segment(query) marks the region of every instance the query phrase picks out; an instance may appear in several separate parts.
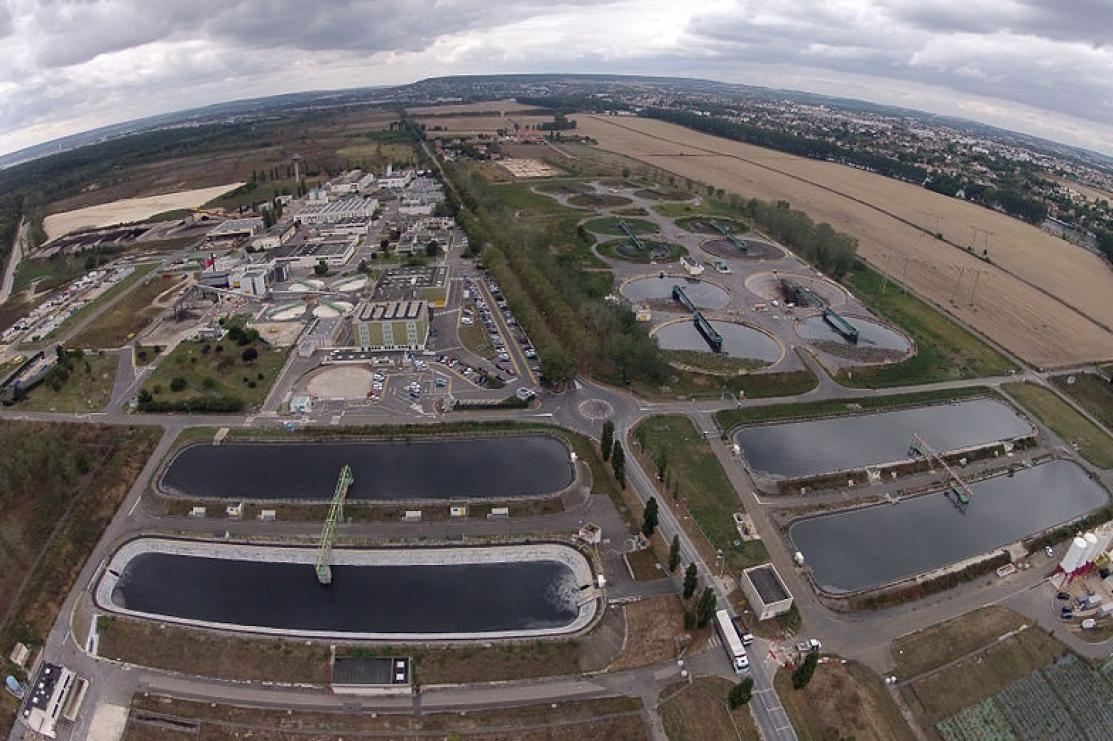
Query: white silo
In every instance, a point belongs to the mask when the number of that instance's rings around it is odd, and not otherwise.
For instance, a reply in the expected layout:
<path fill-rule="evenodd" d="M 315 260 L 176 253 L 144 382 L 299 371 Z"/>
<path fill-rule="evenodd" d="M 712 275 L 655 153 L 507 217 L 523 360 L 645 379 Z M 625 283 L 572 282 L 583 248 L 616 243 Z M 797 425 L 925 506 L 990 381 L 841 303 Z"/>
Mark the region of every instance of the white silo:
<path fill-rule="evenodd" d="M 1099 544 L 1096 535 L 1092 532 L 1086 532 L 1083 537 L 1087 545 L 1082 564 L 1080 565 L 1088 565 L 1095 559 L 1099 552 Z"/>
<path fill-rule="evenodd" d="M 1093 531 L 1098 540 L 1098 554 L 1104 554 L 1109 552 L 1111 546 L 1113 546 L 1113 523 L 1107 521 Z"/>
<path fill-rule="evenodd" d="M 1084 563 L 1082 559 L 1087 548 L 1087 543 L 1085 539 L 1079 536 L 1074 538 L 1067 552 L 1060 563 L 1059 568 L 1068 575 L 1072 574 L 1075 571 Z"/>

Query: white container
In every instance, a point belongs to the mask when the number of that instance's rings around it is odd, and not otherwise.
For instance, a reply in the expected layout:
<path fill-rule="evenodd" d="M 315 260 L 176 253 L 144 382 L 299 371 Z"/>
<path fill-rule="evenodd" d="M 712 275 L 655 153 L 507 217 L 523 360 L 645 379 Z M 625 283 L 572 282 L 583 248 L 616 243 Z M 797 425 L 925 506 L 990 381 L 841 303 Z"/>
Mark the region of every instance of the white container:
<path fill-rule="evenodd" d="M 1065 574 L 1071 574 L 1084 564 L 1083 558 L 1087 549 L 1088 544 L 1083 537 L 1075 537 L 1060 563 L 1060 567 Z"/>
<path fill-rule="evenodd" d="M 1098 540 L 1094 533 L 1088 532 L 1084 534 L 1083 538 L 1086 542 L 1086 550 L 1084 554 L 1082 565 L 1090 564 L 1098 554 L 1099 548 Z"/>

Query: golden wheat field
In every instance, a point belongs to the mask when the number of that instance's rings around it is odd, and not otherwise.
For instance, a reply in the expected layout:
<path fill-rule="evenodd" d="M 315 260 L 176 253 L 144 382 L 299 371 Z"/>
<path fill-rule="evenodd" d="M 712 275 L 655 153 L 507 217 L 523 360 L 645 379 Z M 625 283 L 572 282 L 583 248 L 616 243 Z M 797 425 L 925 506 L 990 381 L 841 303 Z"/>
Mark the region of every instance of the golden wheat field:
<path fill-rule="evenodd" d="M 749 197 L 789 201 L 793 206 L 858 238 L 861 256 L 1021 358 L 1040 367 L 1068 366 L 1113 357 L 1113 271 L 1097 256 L 1011 217 L 906 183 L 837 164 L 811 160 L 703 134 L 676 125 L 649 119 L 584 116 L 577 116 L 578 132 L 595 138 L 602 149 L 631 157 L 672 173 Z M 976 241 L 976 255 L 988 246 L 990 263 L 931 236 L 924 229 L 964 246 Z M 970 305 L 977 275 L 977 290 Z"/>
<path fill-rule="evenodd" d="M 447 116 L 461 114 L 491 113 L 501 115 L 510 112 L 517 112 L 531 110 L 536 110 L 535 106 L 524 105 L 510 99 L 506 100 L 482 101 L 467 103 L 411 107 L 406 109 L 407 113 L 415 117 L 428 116 Z"/>

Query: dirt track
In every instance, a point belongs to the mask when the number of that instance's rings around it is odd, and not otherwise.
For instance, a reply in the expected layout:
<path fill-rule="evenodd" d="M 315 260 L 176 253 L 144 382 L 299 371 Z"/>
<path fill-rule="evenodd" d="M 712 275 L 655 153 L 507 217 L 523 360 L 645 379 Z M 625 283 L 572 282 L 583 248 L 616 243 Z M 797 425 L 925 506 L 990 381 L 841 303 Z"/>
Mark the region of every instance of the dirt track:
<path fill-rule="evenodd" d="M 784 201 L 859 238 L 860 255 L 1014 353 L 1037 366 L 1050 367 L 1113 358 L 1113 271 L 1097 256 L 1008 216 L 909 184 L 840 165 L 801 158 L 708 135 L 663 122 L 648 119 L 578 116 L 578 132 L 598 139 L 600 148 L 644 161 L 662 169 L 750 197 Z M 946 239 L 964 247 L 976 238 L 979 255 L 988 232 L 990 264 L 930 235 L 923 230 L 942 232 Z M 970 304 L 975 272 L 980 271 L 974 308 Z"/>

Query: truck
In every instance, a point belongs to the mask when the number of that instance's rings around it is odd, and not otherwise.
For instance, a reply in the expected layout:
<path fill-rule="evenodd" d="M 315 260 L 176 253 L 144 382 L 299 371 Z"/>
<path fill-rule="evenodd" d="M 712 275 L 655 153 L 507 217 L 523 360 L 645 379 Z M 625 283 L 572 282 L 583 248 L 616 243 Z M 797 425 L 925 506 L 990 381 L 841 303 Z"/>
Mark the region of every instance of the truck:
<path fill-rule="evenodd" d="M 1101 606 L 1102 602 L 1102 597 L 1095 595 L 1085 595 L 1076 599 L 1076 608 L 1079 610 L 1087 610 L 1094 609 Z"/>
<path fill-rule="evenodd" d="M 741 639 L 727 610 L 723 609 L 717 611 L 715 617 L 715 626 L 735 674 L 740 675 L 746 672 L 749 668 L 749 660 Z"/>
<path fill-rule="evenodd" d="M 805 655 L 809 653 L 819 653 L 822 649 L 822 645 L 820 641 L 813 638 L 796 644 L 796 649 L 801 655 Z"/>
<path fill-rule="evenodd" d="M 732 620 L 736 631 L 740 637 L 743 647 L 747 647 L 751 645 L 755 637 L 749 632 L 741 616 L 735 616 Z"/>

